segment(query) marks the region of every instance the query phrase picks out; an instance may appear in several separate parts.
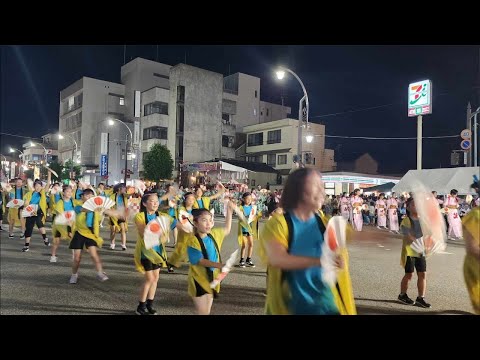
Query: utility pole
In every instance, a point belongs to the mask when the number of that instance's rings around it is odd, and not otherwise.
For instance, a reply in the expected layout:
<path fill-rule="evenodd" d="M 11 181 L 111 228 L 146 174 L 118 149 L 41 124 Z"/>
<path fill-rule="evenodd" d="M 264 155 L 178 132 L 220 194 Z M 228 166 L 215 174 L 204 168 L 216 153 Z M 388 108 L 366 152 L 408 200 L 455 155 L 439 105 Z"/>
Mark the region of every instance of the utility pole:
<path fill-rule="evenodd" d="M 467 124 L 466 129 L 470 130 L 471 132 L 471 106 L 470 102 L 468 102 L 467 109 Z M 467 162 L 465 165 L 469 167 L 473 166 L 472 165 L 472 160 L 471 151 L 471 147 L 470 149 L 466 151 L 467 158 Z"/>
<path fill-rule="evenodd" d="M 127 169 L 128 163 L 127 164 L 128 158 L 127 156 L 128 152 L 128 134 L 126 134 L 125 147 L 125 161 L 124 178 L 124 183 L 126 186 L 127 180 L 127 175 L 128 167 Z"/>

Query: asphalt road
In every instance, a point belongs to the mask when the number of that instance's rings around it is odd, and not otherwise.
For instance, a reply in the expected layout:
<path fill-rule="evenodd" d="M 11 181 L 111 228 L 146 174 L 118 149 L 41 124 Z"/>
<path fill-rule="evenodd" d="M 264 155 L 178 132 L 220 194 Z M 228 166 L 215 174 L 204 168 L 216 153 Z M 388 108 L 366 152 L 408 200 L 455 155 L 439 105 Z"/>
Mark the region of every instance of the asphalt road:
<path fill-rule="evenodd" d="M 50 249 L 44 246 L 38 231 L 34 230 L 30 252 L 22 253 L 23 240 L 19 239 L 18 230 L 14 239 L 9 239 L 7 231 L 1 232 L 0 253 L 1 266 L 0 289 L 0 314 L 96 314 L 133 315 L 138 302 L 138 292 L 144 276 L 135 270 L 133 260 L 135 241 L 134 228 L 130 227 L 126 251 L 109 249 L 109 235 L 107 229 L 101 230 L 105 243 L 100 255 L 109 280 L 102 283 L 96 279 L 93 264 L 87 252 L 83 256 L 77 285 L 69 285 L 71 271 L 71 254 L 66 242 L 62 242 L 58 252 L 59 262 L 49 263 Z M 463 243 L 449 242 L 446 252 L 435 255 L 427 260 L 427 291 L 426 298 L 432 305 L 431 309 L 403 305 L 397 301 L 403 270 L 399 265 L 401 237 L 372 227 L 364 227 L 365 231 L 357 235 L 349 244 L 351 274 L 358 314 L 470 314 L 472 310 L 463 279 L 463 260 L 465 251 Z M 223 282 L 220 297 L 214 301 L 211 314 L 259 315 L 263 313 L 265 299 L 264 294 L 266 278 L 265 269 L 254 254 L 255 268 L 235 268 Z M 155 304 L 160 315 L 182 315 L 193 314 L 193 304 L 187 293 L 186 279 L 188 268 L 187 263 L 171 274 L 161 270 Z M 225 240 L 221 255 L 225 258 L 237 248 L 236 235 L 237 223 L 234 219 L 232 234 Z M 417 296 L 415 275 L 407 292 L 412 299 Z M 216 218 L 217 226 L 223 226 L 223 218 Z M 167 248 L 170 253 L 174 248 Z"/>

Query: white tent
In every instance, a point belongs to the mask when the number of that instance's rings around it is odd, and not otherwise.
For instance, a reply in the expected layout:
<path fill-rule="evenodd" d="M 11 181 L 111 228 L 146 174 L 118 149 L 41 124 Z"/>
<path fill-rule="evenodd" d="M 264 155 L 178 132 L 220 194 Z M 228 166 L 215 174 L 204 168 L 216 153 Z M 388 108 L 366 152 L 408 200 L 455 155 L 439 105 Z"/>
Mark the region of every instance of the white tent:
<path fill-rule="evenodd" d="M 457 189 L 460 195 L 468 194 L 474 193 L 470 186 L 473 182 L 473 174 L 480 178 L 480 167 L 459 167 L 457 168 L 427 169 L 421 170 L 411 170 L 407 172 L 397 184 L 393 187 L 392 191 L 399 193 L 412 191 L 412 185 L 417 181 L 422 182 L 425 186 L 433 191 L 437 191 L 438 194 L 449 194 L 452 189 Z"/>

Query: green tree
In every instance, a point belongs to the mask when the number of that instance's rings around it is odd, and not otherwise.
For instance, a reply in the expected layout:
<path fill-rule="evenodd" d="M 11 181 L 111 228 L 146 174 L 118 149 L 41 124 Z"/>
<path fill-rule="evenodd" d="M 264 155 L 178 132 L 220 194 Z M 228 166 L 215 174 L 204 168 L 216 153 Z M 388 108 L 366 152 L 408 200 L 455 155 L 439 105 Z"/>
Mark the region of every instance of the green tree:
<path fill-rule="evenodd" d="M 65 164 L 63 167 L 63 170 L 60 176 L 63 178 L 61 179 L 70 179 L 70 173 L 72 162 L 72 161 L 70 158 Z M 73 178 L 76 180 L 80 179 L 82 177 L 81 174 L 81 166 L 77 165 L 74 164 L 73 168 L 74 176 Z"/>
<path fill-rule="evenodd" d="M 151 148 L 149 152 L 145 154 L 143 158 L 144 178 L 150 180 L 159 182 L 158 181 L 162 179 L 171 179 L 174 166 L 174 162 L 171 153 L 166 146 L 159 144 L 154 144 Z"/>

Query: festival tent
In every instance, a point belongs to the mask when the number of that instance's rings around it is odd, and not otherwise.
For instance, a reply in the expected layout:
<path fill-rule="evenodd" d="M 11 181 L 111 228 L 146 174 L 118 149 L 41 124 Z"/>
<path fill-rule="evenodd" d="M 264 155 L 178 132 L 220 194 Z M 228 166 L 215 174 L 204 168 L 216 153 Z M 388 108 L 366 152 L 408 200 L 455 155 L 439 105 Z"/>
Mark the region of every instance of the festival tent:
<path fill-rule="evenodd" d="M 414 191 L 413 187 L 417 181 L 421 182 L 428 188 L 433 191 L 437 191 L 438 195 L 445 194 L 449 194 L 452 189 L 456 189 L 460 195 L 470 194 L 474 192 L 470 187 L 473 181 L 473 174 L 480 178 L 480 167 L 459 167 L 455 168 L 428 169 L 420 170 L 410 170 L 402 178 L 391 190 L 397 193 L 408 192 Z"/>
<path fill-rule="evenodd" d="M 374 186 L 367 188 L 363 188 L 363 193 L 379 192 L 380 193 L 392 192 L 392 189 L 396 184 L 392 182 L 390 182 L 383 184 Z"/>

